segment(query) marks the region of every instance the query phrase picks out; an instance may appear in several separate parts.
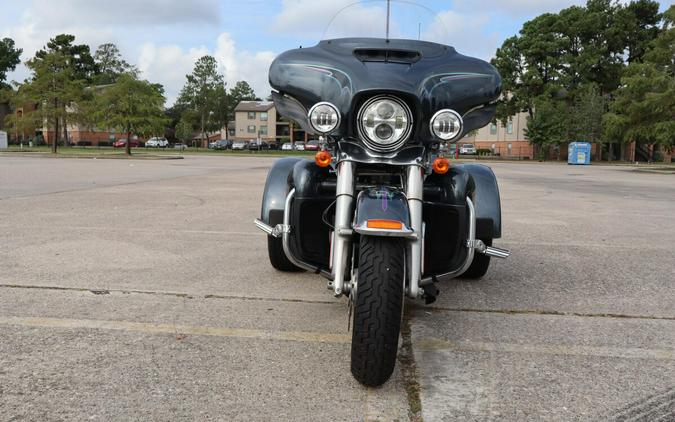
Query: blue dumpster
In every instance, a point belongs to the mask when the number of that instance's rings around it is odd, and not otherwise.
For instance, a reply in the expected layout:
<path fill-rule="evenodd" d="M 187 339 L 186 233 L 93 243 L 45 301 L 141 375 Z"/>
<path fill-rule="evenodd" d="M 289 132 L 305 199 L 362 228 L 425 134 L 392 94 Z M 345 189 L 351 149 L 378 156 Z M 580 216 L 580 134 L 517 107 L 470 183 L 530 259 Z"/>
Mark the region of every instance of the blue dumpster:
<path fill-rule="evenodd" d="M 591 143 L 587 142 L 570 142 L 568 149 L 568 164 L 579 165 L 590 165 L 591 147 Z"/>

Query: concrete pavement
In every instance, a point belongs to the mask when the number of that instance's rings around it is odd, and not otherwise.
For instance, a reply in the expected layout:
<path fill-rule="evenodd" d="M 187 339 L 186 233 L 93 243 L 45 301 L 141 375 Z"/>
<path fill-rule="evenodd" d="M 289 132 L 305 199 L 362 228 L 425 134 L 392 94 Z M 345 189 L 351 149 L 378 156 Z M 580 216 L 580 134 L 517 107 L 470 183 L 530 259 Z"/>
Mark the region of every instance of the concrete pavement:
<path fill-rule="evenodd" d="M 674 176 L 633 172 L 630 168 L 521 163 L 494 163 L 502 194 L 504 237 L 494 244 L 513 250 L 508 261 L 495 261 L 484 280 L 442 284 L 440 300 L 430 307 L 408 301 L 415 372 L 398 365 L 392 380 L 380 389 L 364 389 L 350 377 L 346 300 L 333 298 L 318 275 L 277 273 L 267 264 L 265 238 L 250 223 L 258 215 L 263 182 L 272 158 L 186 156 L 185 160 L 147 161 L 27 158 L 0 155 L 0 400 L 0 415 L 9 420 L 270 420 L 409 420 L 418 394 L 424 420 L 636 420 L 675 417 L 675 304 L 673 247 L 675 190 Z"/>

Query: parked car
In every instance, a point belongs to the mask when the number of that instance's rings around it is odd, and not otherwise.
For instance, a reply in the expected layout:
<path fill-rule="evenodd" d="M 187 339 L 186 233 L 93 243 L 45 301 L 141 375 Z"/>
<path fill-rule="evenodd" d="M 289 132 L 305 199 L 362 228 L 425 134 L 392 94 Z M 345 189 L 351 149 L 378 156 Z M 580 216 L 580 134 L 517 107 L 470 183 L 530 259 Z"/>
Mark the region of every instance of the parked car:
<path fill-rule="evenodd" d="M 284 151 L 290 151 L 294 148 L 293 147 L 292 143 L 288 142 L 287 142 L 283 144 L 282 143 L 281 150 Z"/>
<path fill-rule="evenodd" d="M 174 145 L 174 149 L 183 150 L 187 149 L 189 147 L 184 143 L 177 143 L 175 144 Z"/>
<path fill-rule="evenodd" d="M 320 147 L 320 141 L 316 140 L 309 140 L 305 145 L 305 150 L 310 151 L 318 151 Z"/>
<path fill-rule="evenodd" d="M 216 141 L 213 147 L 213 149 L 218 150 L 223 150 L 232 149 L 232 146 L 233 142 L 229 140 L 220 140 Z"/>
<path fill-rule="evenodd" d="M 305 143 L 303 142 L 296 142 L 295 145 L 295 150 L 300 151 L 304 151 L 305 149 Z"/>
<path fill-rule="evenodd" d="M 245 150 L 247 146 L 247 143 L 244 141 L 234 141 L 232 145 L 232 150 Z"/>
<path fill-rule="evenodd" d="M 474 145 L 472 144 L 462 144 L 459 150 L 459 154 L 464 155 L 472 155 L 476 154 L 476 149 Z"/>
<path fill-rule="evenodd" d="M 271 150 L 279 150 L 280 148 L 280 144 L 276 141 L 272 141 L 268 143 L 268 149 Z"/>
<path fill-rule="evenodd" d="M 208 143 L 208 148 L 210 149 L 214 149 L 217 142 L 218 141 L 212 141 Z"/>
<path fill-rule="evenodd" d="M 162 148 L 169 146 L 169 141 L 164 138 L 152 137 L 154 138 L 151 138 L 145 143 L 145 147 Z"/>
<path fill-rule="evenodd" d="M 116 148 L 122 148 L 126 147 L 126 145 L 127 139 L 119 139 L 113 143 L 113 147 Z M 131 140 L 130 145 L 133 149 L 139 147 L 139 141 L 137 140 Z"/>

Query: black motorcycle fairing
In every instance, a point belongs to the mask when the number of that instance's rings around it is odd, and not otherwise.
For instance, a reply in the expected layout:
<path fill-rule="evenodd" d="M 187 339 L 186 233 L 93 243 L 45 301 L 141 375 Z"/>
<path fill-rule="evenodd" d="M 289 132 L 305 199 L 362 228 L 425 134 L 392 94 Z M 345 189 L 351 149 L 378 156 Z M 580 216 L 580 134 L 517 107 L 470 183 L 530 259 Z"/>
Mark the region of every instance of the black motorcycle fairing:
<path fill-rule="evenodd" d="M 296 99 L 307 109 L 319 101 L 328 101 L 337 106 L 343 118 L 341 125 L 333 134 L 337 137 L 348 135 L 353 128 L 351 115 L 358 112 L 355 102 L 363 93 L 400 93 L 409 103 L 413 98 L 415 103 L 409 104 L 414 116 L 421 116 L 410 139 L 422 141 L 432 141 L 428 123 L 434 113 L 443 108 L 451 108 L 462 115 L 479 106 L 491 103 L 497 99 L 501 90 L 501 79 L 495 68 L 485 61 L 461 55 L 451 47 L 435 43 L 413 40 L 390 40 L 371 38 L 345 38 L 322 41 L 313 47 L 290 50 L 278 56 L 270 67 L 269 80 L 273 88 Z M 471 125 L 485 120 L 469 119 L 464 128 L 465 133 L 477 128 Z"/>
<path fill-rule="evenodd" d="M 302 159 L 293 157 L 286 157 L 275 161 L 267 176 L 263 195 L 261 213 L 261 220 L 272 227 L 283 222 L 283 216 L 286 198 L 291 188 L 292 181 L 293 167 Z"/>
<path fill-rule="evenodd" d="M 306 133 L 315 134 L 314 130 L 309 123 L 308 116 L 308 110 L 299 102 L 295 99 L 286 95 L 283 95 L 277 92 L 272 92 L 272 99 L 275 105 L 276 110 L 280 115 L 297 122 Z"/>

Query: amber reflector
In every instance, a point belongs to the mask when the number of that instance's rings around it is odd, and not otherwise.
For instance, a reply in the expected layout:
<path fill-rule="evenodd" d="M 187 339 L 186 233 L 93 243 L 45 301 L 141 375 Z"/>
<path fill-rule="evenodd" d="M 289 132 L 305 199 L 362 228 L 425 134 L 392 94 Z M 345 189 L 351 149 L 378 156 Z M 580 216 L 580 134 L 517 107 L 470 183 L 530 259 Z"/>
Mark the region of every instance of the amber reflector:
<path fill-rule="evenodd" d="M 439 174 L 444 174 L 448 172 L 450 165 L 449 161 L 446 158 L 442 157 L 438 157 L 434 160 L 433 165 L 433 171 Z"/>
<path fill-rule="evenodd" d="M 332 157 L 330 153 L 326 151 L 318 151 L 315 156 L 315 160 L 316 164 L 320 167 L 327 167 L 331 164 Z"/>
<path fill-rule="evenodd" d="M 379 229 L 400 230 L 403 228 L 403 223 L 399 221 L 395 220 L 373 219 L 367 221 L 367 227 L 371 229 Z"/>

